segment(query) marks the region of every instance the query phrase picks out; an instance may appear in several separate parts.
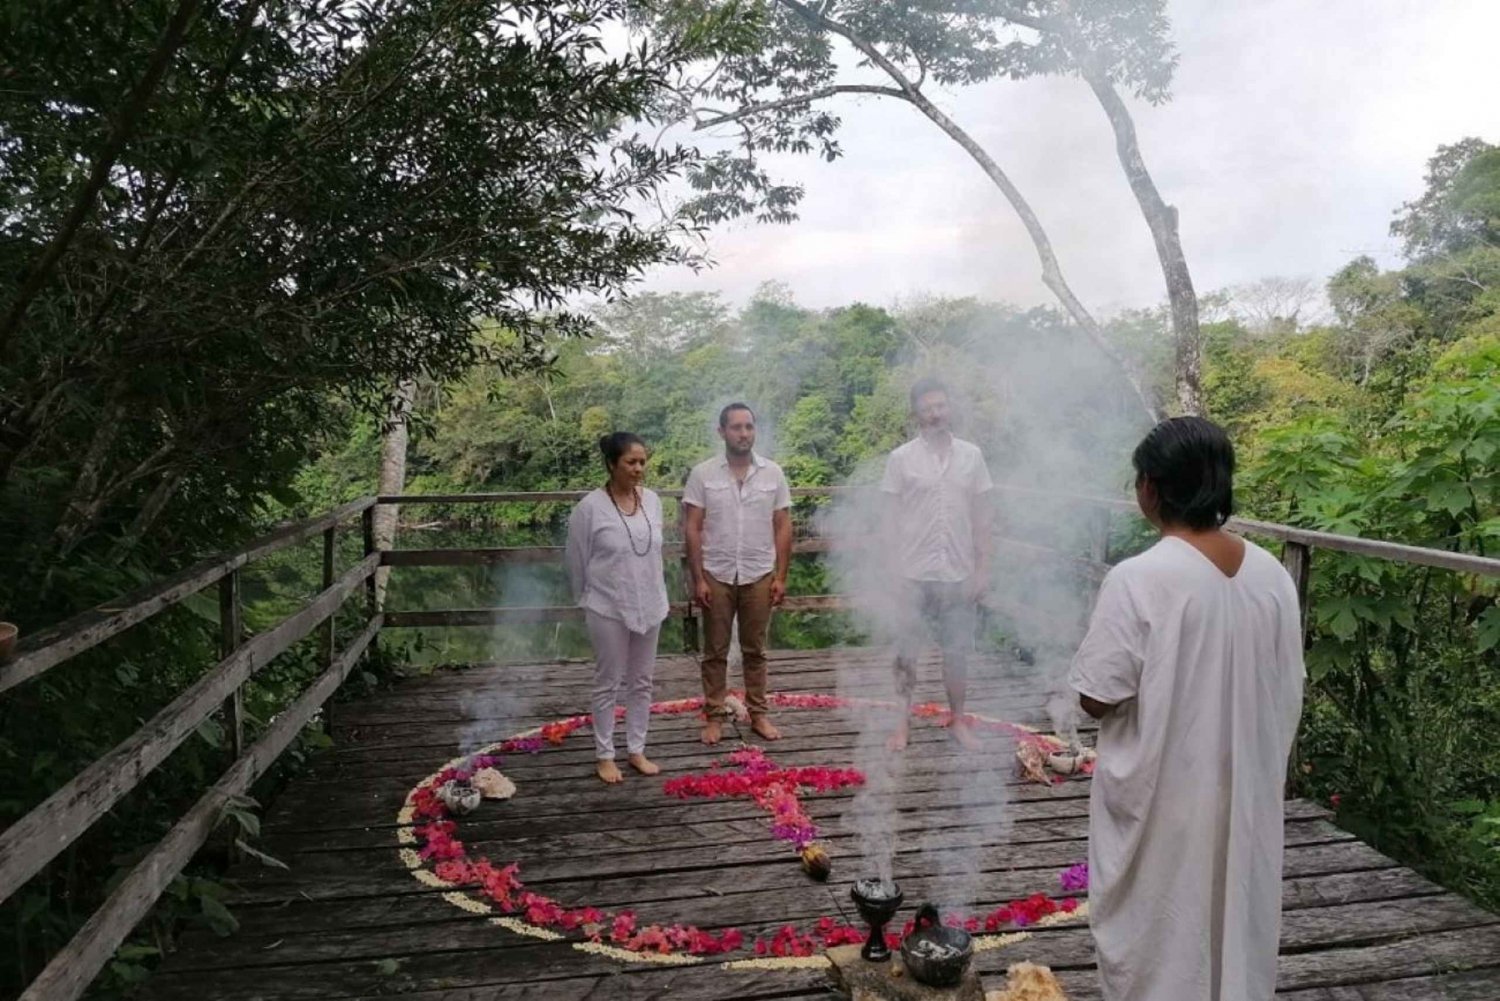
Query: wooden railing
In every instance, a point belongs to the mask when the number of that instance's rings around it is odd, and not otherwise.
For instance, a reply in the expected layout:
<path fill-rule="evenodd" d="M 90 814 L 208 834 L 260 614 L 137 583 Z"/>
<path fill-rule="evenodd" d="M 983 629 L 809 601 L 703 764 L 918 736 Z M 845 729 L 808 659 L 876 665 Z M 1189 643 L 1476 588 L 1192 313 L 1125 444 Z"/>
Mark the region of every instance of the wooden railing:
<path fill-rule="evenodd" d="M 134 788 L 200 725 L 216 713 L 223 712 L 235 757 L 224 773 L 124 879 L 21 996 L 22 1001 L 72 1001 L 84 990 L 210 835 L 228 804 L 251 787 L 333 694 L 384 627 L 552 622 L 581 616 L 573 606 L 381 612 L 376 606 L 376 568 L 559 563 L 560 547 L 409 549 L 376 552 L 372 516 L 377 505 L 575 502 L 584 492 L 399 495 L 362 498 L 313 519 L 285 526 L 237 552 L 205 561 L 142 591 L 84 613 L 30 638 L 11 661 L 0 665 L 0 693 L 35 678 L 206 589 L 218 588 L 222 660 L 153 718 L 0 835 L 0 902 L 12 895 Z M 322 590 L 297 612 L 247 641 L 241 638 L 240 571 L 249 563 L 322 534 Z M 1230 526 L 1244 533 L 1283 542 L 1283 560 L 1296 580 L 1305 616 L 1312 552 L 1320 549 L 1486 576 L 1500 576 L 1499 559 L 1311 531 L 1277 524 L 1237 519 Z M 246 749 L 239 697 L 241 687 L 271 660 L 319 629 L 322 674 Z M 1136 510 L 1128 501 L 1001 486 L 1000 496 L 1032 497 L 1090 509 L 1087 554 L 1070 554 L 1023 540 L 999 540 L 1019 553 L 1059 560 L 1094 581 L 1107 569 L 1112 515 Z M 364 625 L 343 651 L 335 650 L 334 615 L 354 592 L 364 590 Z M 357 515 L 361 521 L 364 554 L 352 568 L 335 573 L 336 532 Z M 789 596 L 786 610 L 808 612 L 847 608 L 841 595 Z M 798 553 L 827 553 L 831 540 L 809 536 L 795 542 Z M 794 489 L 796 498 L 829 497 L 857 488 Z M 693 636 L 697 621 L 687 601 L 672 606 Z M 668 554 L 681 559 L 681 545 L 673 542 Z M 680 497 L 680 491 L 662 491 L 662 497 Z"/>
<path fill-rule="evenodd" d="M 1228 527 L 1244 534 L 1282 542 L 1282 560 L 1294 579 L 1305 618 L 1308 610 L 1308 588 L 1313 550 L 1320 549 L 1480 575 L 1500 576 L 1500 559 L 1327 533 L 1250 519 L 1234 518 Z M 1113 514 L 1138 515 L 1135 503 L 1124 499 L 1062 493 L 1004 484 L 996 486 L 1002 501 L 1006 495 L 1068 504 L 1091 510 L 1088 554 L 1071 554 L 1018 539 L 997 538 L 996 545 L 1019 554 L 1061 561 L 1097 581 L 1109 567 L 1109 543 Z M 386 627 L 461 626 L 558 622 L 582 618 L 582 611 L 573 605 L 384 612 Z M 382 566 L 482 566 L 561 563 L 563 547 L 522 547 L 431 549 L 398 549 L 382 553 Z M 560 491 L 541 493 L 498 493 L 383 495 L 377 498 L 379 504 L 459 505 L 558 502 L 575 502 L 586 496 L 586 491 Z M 819 612 L 848 609 L 849 602 L 843 595 L 789 595 L 782 609 L 789 612 Z M 837 497 L 868 488 L 844 487 L 793 488 L 793 498 Z M 826 553 L 833 547 L 832 539 L 812 537 L 795 540 L 793 553 Z M 673 602 L 672 615 L 682 617 L 689 637 L 696 631 L 695 610 L 689 601 Z M 664 548 L 667 559 L 683 559 L 681 543 L 668 543 Z M 660 490 L 662 498 L 681 499 L 681 490 Z"/>
<path fill-rule="evenodd" d="M 79 997 L 218 825 L 226 806 L 249 790 L 332 695 L 377 636 L 383 620 L 375 606 L 374 575 L 381 561 L 373 542 L 372 520 L 375 498 L 369 496 L 309 520 L 285 526 L 237 552 L 205 561 L 146 589 L 77 616 L 29 639 L 11 661 L 0 666 L 0 693 L 66 664 L 69 660 L 209 588 L 218 589 L 222 660 L 129 737 L 0 834 L 0 901 L 5 900 L 87 830 L 167 758 L 192 732 L 216 713 L 223 713 L 234 758 L 223 774 L 130 872 L 21 995 L 21 1001 L 67 1001 Z M 252 562 L 322 534 L 322 590 L 302 608 L 268 630 L 242 641 L 240 571 Z M 276 657 L 319 629 L 321 673 L 246 749 L 240 694 L 243 685 Z M 342 651 L 335 650 L 334 615 L 352 594 L 365 591 L 365 625 Z M 354 566 L 336 575 L 336 534 L 342 524 L 361 517 L 365 552 Z"/>
<path fill-rule="evenodd" d="M 384 611 L 385 627 L 490 626 L 508 624 L 532 624 L 582 620 L 583 609 L 570 605 Z M 562 563 L 564 549 L 558 546 L 415 549 L 395 549 L 382 554 L 383 567 L 536 565 Z M 1098 517 L 1092 521 L 1089 555 L 1074 555 L 1016 539 L 999 538 L 996 545 L 1017 554 L 1064 563 L 1097 582 L 1107 569 L 1109 521 Z M 377 498 L 380 504 L 407 505 L 456 505 L 576 502 L 586 496 L 587 491 L 560 491 L 540 493 L 498 493 L 383 495 Z M 780 609 L 784 612 L 825 612 L 850 610 L 851 600 L 840 594 L 788 595 Z M 696 650 L 700 612 L 688 599 L 670 602 L 670 615 L 682 621 L 686 649 Z M 836 541 L 815 535 L 794 539 L 793 554 L 823 554 L 832 550 Z M 793 499 L 829 498 L 856 493 L 863 488 L 839 487 L 792 488 Z M 684 581 L 686 577 L 684 545 L 670 540 L 664 546 L 665 559 L 684 562 Z M 664 499 L 681 500 L 682 490 L 662 490 L 657 493 Z M 1075 498 L 1074 502 L 1096 506 L 1098 499 Z M 1021 488 L 1003 487 L 1018 494 L 1039 493 Z"/>

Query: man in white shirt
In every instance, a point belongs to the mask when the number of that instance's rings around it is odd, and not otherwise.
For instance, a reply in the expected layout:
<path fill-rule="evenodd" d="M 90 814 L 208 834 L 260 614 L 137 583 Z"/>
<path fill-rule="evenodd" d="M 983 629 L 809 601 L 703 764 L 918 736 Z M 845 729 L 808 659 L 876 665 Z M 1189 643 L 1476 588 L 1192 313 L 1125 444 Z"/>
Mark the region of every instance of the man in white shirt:
<path fill-rule="evenodd" d="M 765 645 L 772 609 L 784 600 L 792 543 L 790 487 L 780 466 L 754 453 L 756 416 L 746 404 L 733 402 L 719 413 L 719 434 L 726 446 L 723 455 L 699 464 L 691 471 L 683 495 L 684 535 L 694 599 L 705 612 L 705 634 L 701 673 L 704 687 L 706 720 L 701 734 L 704 744 L 715 744 L 721 739 L 728 686 L 728 651 L 737 618 L 747 702 L 754 731 L 766 740 L 775 740 L 781 735 L 769 718 Z"/>
<path fill-rule="evenodd" d="M 909 739 L 909 711 L 916 680 L 916 662 L 929 633 L 942 649 L 944 681 L 953 718 L 949 731 L 960 744 L 972 749 L 980 744 L 963 718 L 969 656 L 973 651 L 977 604 L 988 588 L 991 545 L 990 475 L 979 447 L 952 435 L 951 406 L 947 387 L 933 378 L 922 378 L 912 386 L 910 398 L 919 436 L 891 452 L 880 488 L 887 499 L 886 510 L 901 586 L 898 650 L 895 668 L 897 693 L 906 710 L 887 744 L 893 750 L 903 750 Z"/>

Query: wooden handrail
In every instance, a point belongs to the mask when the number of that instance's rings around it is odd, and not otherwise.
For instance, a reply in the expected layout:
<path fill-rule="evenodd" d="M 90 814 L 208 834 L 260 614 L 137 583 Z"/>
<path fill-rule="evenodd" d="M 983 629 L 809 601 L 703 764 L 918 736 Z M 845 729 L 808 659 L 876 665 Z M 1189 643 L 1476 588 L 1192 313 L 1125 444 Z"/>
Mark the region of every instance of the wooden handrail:
<path fill-rule="evenodd" d="M 1500 559 L 1351 536 L 1346 536 L 1256 520 L 1233 518 L 1227 527 L 1246 534 L 1268 537 L 1314 549 L 1330 550 L 1391 561 L 1433 567 L 1486 576 L 1500 576 Z"/>
<path fill-rule="evenodd" d="M 247 641 L 181 694 L 130 737 L 95 762 L 0 835 L 0 901 L 4 899 L 65 848 L 151 772 L 254 673 L 309 634 L 338 609 L 345 599 L 374 573 L 380 562 L 376 553 L 358 563 L 308 605 L 269 630 Z"/>
<path fill-rule="evenodd" d="M 1296 543 L 1314 548 L 1488 576 L 1500 576 L 1500 559 L 1373 539 L 1335 534 L 1253 519 L 1232 518 L 1227 527 L 1242 533 Z M 375 499 L 379 504 L 414 504 L 512 503 L 530 501 L 576 501 L 587 495 L 587 491 L 558 491 L 532 494 L 518 492 L 418 495 L 382 495 Z M 1039 497 L 1120 513 L 1138 513 L 1136 503 L 1126 499 L 1056 492 L 1010 484 L 996 484 L 996 492 Z M 875 487 L 801 487 L 791 491 L 795 497 L 835 496 L 870 490 Z M 658 495 L 668 498 L 680 498 L 682 490 L 661 490 Z M 394 561 L 391 565 L 421 565 Z"/>
<path fill-rule="evenodd" d="M 378 501 L 370 495 L 312 518 L 281 526 L 234 553 L 212 557 L 122 599 L 91 609 L 29 638 L 19 656 L 0 667 L 0 692 L 35 677 L 217 583 L 221 614 L 221 660 L 149 721 L 0 834 L 0 901 L 7 899 L 156 769 L 195 729 L 223 708 L 237 732 L 240 687 L 279 655 L 321 627 L 322 674 L 267 729 L 256 744 L 242 753 L 239 739 L 233 741 L 234 757 L 226 772 L 131 872 L 23 993 L 25 1001 L 70 1001 L 80 996 L 214 829 L 232 798 L 247 791 L 312 718 L 375 641 L 384 618 L 370 607 L 365 628 L 341 654 L 334 650 L 333 618 L 349 596 L 363 585 L 368 592 L 382 559 L 367 542 L 365 557 L 335 580 L 333 534 L 341 523 L 359 514 L 367 518 Z M 323 543 L 323 589 L 299 610 L 259 635 L 239 642 L 238 571 L 247 564 L 321 534 Z"/>
<path fill-rule="evenodd" d="M 261 737 L 218 781 L 127 875 L 103 904 L 21 995 L 19 1001 L 72 1001 L 80 996 L 172 881 L 209 837 L 232 798 L 244 794 L 277 758 L 339 686 L 381 629 L 382 617 L 377 613 L 350 645 L 291 706 L 279 715 Z M 373 570 L 372 560 L 360 565 Z"/>
<path fill-rule="evenodd" d="M 0 692 L 7 690 L 161 612 L 215 583 L 242 566 L 305 540 L 375 505 L 375 497 L 365 497 L 311 519 L 283 525 L 238 551 L 208 559 L 141 590 L 86 611 L 22 641 L 19 654 L 0 667 Z"/>

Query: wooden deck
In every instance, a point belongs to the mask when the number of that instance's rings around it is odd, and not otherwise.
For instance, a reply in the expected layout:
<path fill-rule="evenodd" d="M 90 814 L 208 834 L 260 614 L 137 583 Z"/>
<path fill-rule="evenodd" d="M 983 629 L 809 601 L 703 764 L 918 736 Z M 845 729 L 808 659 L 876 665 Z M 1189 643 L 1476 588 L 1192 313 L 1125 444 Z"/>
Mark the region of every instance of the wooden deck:
<path fill-rule="evenodd" d="M 820 970 L 725 969 L 719 957 L 694 966 L 641 965 L 576 950 L 570 941 L 540 942 L 466 913 L 414 878 L 398 856 L 397 815 L 409 790 L 461 751 L 585 710 L 590 666 L 575 663 L 469 669 L 404 684 L 384 695 L 333 709 L 336 744 L 269 811 L 261 847 L 292 866 L 287 872 L 249 863 L 235 871 L 240 932 L 228 938 L 190 935 L 149 985 L 148 996 L 163 1001 L 384 997 L 397 994 L 423 1001 L 655 998 L 832 998 Z M 849 881 L 864 873 L 850 828 L 840 818 L 852 795 L 847 791 L 807 798 L 835 851 L 835 876 L 826 889 L 807 880 L 787 847 L 769 838 L 766 816 L 748 801 L 677 801 L 662 795 L 661 780 L 633 776 L 611 790 L 593 779 L 587 728 L 536 756 L 509 756 L 501 768 L 519 786 L 515 798 L 465 819 L 461 835 L 472 851 L 500 862 L 518 859 L 527 886 L 570 904 L 633 909 L 647 922 L 683 922 L 709 929 L 739 927 L 752 936 L 846 912 Z M 1297 802 L 1288 809 L 1284 928 L 1279 997 L 1292 1001 L 1407 1001 L 1500 999 L 1500 917 L 1476 908 L 1357 841 L 1312 804 Z M 964 759 L 943 731 L 923 721 L 903 764 L 896 874 L 907 896 L 903 916 L 963 873 L 963 846 L 977 846 L 976 912 L 1037 891 L 1059 895 L 1058 872 L 1086 855 L 1087 781 L 1049 787 L 986 778 L 985 769 L 1012 771 L 1000 758 Z M 1098 997 L 1086 923 L 1075 918 L 978 957 L 979 970 L 997 987 L 1007 964 L 1024 959 L 1051 965 L 1076 1001 Z M 871 649 L 774 654 L 773 681 L 778 691 L 870 695 L 886 676 L 885 655 Z M 777 715 L 788 737 L 767 749 L 782 764 L 850 765 L 859 726 L 838 710 L 787 709 Z M 1041 702 L 1012 665 L 988 664 L 973 708 L 1023 722 L 1042 723 Z M 698 745 L 693 716 L 654 718 L 651 749 L 668 776 L 702 770 L 722 754 Z M 685 658 L 664 658 L 658 668 L 656 697 L 668 700 L 698 694 L 697 667 Z M 972 822 L 1000 800 L 1007 803 L 1008 828 Z M 939 698 L 935 685 L 918 695 Z"/>

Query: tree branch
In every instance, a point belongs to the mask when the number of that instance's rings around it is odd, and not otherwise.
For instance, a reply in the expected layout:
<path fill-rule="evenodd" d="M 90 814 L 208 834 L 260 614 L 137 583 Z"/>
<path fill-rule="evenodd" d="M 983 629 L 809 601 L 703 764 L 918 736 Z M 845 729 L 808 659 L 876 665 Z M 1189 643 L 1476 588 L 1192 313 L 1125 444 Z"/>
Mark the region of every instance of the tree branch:
<path fill-rule="evenodd" d="M 997 11 L 998 16 L 1009 22 L 1041 32 L 1054 31 L 1058 30 L 1054 22 L 1047 19 L 1003 8 Z"/>
<path fill-rule="evenodd" d="M 197 11 L 199 0 L 181 0 L 161 38 L 144 73 L 131 91 L 94 160 L 88 180 L 78 193 L 66 217 L 34 266 L 29 269 L 15 299 L 0 322 L 0 353 L 4 352 L 10 339 L 18 328 L 31 302 L 46 284 L 82 224 L 91 212 L 116 160 L 133 134 L 172 58 L 178 50 Z"/>
<path fill-rule="evenodd" d="M 711 119 L 695 124 L 694 131 L 699 131 L 720 125 L 739 121 L 756 115 L 815 102 L 838 94 L 851 93 L 869 94 L 907 99 L 906 92 L 895 88 L 876 85 L 850 85 L 831 85 L 803 95 L 746 107 L 735 112 L 721 114 Z"/>
<path fill-rule="evenodd" d="M 1204 413 L 1201 385 L 1201 337 L 1196 293 L 1181 242 L 1177 211 L 1162 198 L 1144 161 L 1133 120 L 1126 105 L 1105 73 L 1084 54 L 1078 60 L 1081 72 L 1104 110 L 1116 137 L 1117 155 L 1153 238 L 1167 289 L 1174 330 L 1175 368 L 1179 408 L 1186 414 L 1200 415 Z"/>
<path fill-rule="evenodd" d="M 1001 167 L 976 140 L 930 101 L 894 63 L 874 45 L 846 26 L 818 14 L 799 0 L 775 0 L 802 15 L 812 25 L 840 35 L 900 86 L 903 97 L 916 107 L 970 155 L 1007 199 L 1028 232 L 1042 265 L 1042 280 L 1101 352 L 1114 363 L 1148 417 L 1154 422 L 1159 418 L 1155 405 L 1118 350 L 1110 343 L 1096 320 L 1074 293 L 1064 277 L 1049 237 L 1032 207 Z"/>

